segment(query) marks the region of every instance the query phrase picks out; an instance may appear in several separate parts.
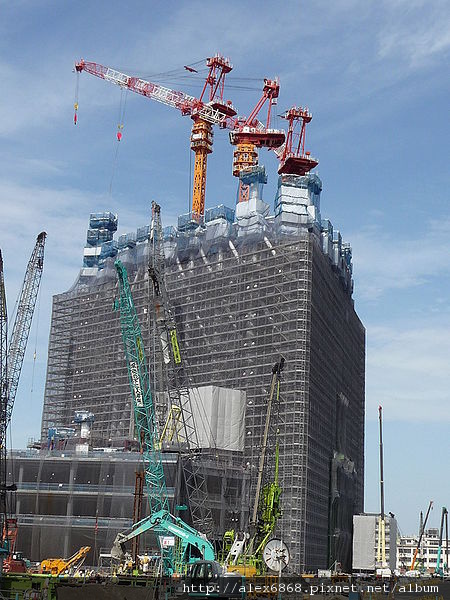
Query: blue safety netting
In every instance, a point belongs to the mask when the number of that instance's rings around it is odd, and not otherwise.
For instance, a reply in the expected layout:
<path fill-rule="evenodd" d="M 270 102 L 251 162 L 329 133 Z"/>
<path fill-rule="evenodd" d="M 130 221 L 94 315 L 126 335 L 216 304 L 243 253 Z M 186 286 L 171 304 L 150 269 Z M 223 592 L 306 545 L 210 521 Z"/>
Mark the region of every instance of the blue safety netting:
<path fill-rule="evenodd" d="M 104 212 L 100 213 L 90 213 L 90 228 L 95 229 L 99 229 L 103 228 L 113 232 L 117 231 L 118 220 L 117 215 L 110 212 Z"/>
<path fill-rule="evenodd" d="M 230 222 L 233 222 L 235 217 L 235 210 L 228 207 L 222 204 L 216 207 L 211 208 L 206 210 L 205 215 L 205 222 L 209 222 L 219 218 L 223 218 Z"/>

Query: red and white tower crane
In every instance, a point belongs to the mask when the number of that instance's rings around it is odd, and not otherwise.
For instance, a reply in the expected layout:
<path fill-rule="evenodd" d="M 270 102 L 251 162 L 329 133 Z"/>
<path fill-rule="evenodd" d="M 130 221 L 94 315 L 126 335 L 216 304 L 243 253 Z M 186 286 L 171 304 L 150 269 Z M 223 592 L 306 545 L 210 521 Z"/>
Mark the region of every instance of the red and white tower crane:
<path fill-rule="evenodd" d="M 314 168 L 318 165 L 318 160 L 312 157 L 308 151 L 305 151 L 305 136 L 306 124 L 312 120 L 312 115 L 307 108 L 293 106 L 280 116 L 288 121 L 288 131 L 285 144 L 275 151 L 280 161 L 280 165 L 278 169 L 278 174 L 289 174 L 304 175 Z M 300 123 L 300 132 L 295 130 Z"/>
<path fill-rule="evenodd" d="M 191 148 L 195 154 L 194 174 L 192 198 L 192 219 L 198 222 L 202 221 L 204 214 L 206 185 L 207 155 L 212 152 L 213 144 L 213 124 L 223 128 L 229 127 L 228 121 L 237 114 L 231 102 L 224 100 L 224 92 L 225 76 L 233 69 L 230 60 L 218 54 L 206 60 L 209 71 L 199 98 L 139 78 L 124 74 L 109 67 L 92 62 L 82 60 L 74 66 L 77 73 L 84 71 L 131 91 L 180 110 L 181 114 L 190 116 L 193 121 L 191 136 Z"/>
<path fill-rule="evenodd" d="M 275 149 L 283 145 L 285 138 L 285 131 L 270 128 L 271 111 L 277 100 L 280 88 L 278 79 L 264 79 L 263 94 L 248 117 L 235 120 L 233 129 L 230 133 L 230 143 L 236 147 L 233 154 L 233 175 L 239 177 L 242 170 L 257 166 L 258 162 L 257 148 L 265 147 L 269 149 Z M 268 108 L 266 121 L 265 125 L 258 120 L 257 117 L 266 102 L 268 102 Z M 241 192 L 239 195 L 239 201 L 243 201 L 247 198 Z"/>

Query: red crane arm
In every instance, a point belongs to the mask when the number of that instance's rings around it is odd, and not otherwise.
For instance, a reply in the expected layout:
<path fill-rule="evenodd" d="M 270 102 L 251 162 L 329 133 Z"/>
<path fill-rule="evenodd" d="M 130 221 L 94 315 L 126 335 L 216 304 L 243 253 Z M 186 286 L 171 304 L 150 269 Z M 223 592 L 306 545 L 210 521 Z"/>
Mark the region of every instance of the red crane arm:
<path fill-rule="evenodd" d="M 177 91 L 140 78 L 127 75 L 109 67 L 96 63 L 82 60 L 74 66 L 77 72 L 85 71 L 100 78 L 111 82 L 121 87 L 180 110 L 183 115 L 188 115 L 196 118 L 200 118 L 210 123 L 226 127 L 226 123 L 230 115 L 213 106 L 183 92 Z"/>
<path fill-rule="evenodd" d="M 264 79 L 263 93 L 260 99 L 246 120 L 244 126 L 252 126 L 254 120 L 267 100 L 269 100 L 269 105 L 267 119 L 265 129 L 269 128 L 270 122 L 270 118 L 271 108 L 274 103 L 274 100 L 278 97 L 280 88 L 278 79 L 272 80 Z"/>

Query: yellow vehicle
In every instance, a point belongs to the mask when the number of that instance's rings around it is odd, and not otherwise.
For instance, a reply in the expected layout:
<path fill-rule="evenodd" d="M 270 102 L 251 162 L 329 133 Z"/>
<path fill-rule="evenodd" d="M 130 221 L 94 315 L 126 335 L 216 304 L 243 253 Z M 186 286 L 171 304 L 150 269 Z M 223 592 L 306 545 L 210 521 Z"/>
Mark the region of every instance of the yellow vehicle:
<path fill-rule="evenodd" d="M 50 558 L 42 561 L 40 567 L 40 573 L 45 574 L 58 575 L 62 574 L 71 567 L 79 568 L 84 561 L 91 548 L 90 546 L 80 548 L 74 555 L 67 559 L 57 558 Z"/>

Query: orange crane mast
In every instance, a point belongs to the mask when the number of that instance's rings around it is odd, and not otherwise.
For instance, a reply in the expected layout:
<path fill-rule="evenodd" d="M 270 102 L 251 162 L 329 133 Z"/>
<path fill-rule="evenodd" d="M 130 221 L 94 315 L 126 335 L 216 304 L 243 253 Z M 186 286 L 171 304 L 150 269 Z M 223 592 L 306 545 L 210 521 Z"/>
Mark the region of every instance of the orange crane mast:
<path fill-rule="evenodd" d="M 269 149 L 276 149 L 283 145 L 285 141 L 285 131 L 270 128 L 271 109 L 276 104 L 280 88 L 278 79 L 264 79 L 263 93 L 253 110 L 247 118 L 235 119 L 233 123 L 233 129 L 230 133 L 230 143 L 236 147 L 233 154 L 233 175 L 238 178 L 243 170 L 250 169 L 258 165 L 258 157 L 257 148 L 265 147 Z M 258 120 L 257 117 L 262 108 L 268 100 L 268 108 L 266 121 L 265 125 Z M 239 192 L 239 203 L 248 199 L 245 193 L 246 188 L 240 181 Z"/>
<path fill-rule="evenodd" d="M 180 110 L 181 114 L 191 116 L 193 123 L 190 140 L 195 156 L 192 201 L 192 219 L 197 222 L 201 222 L 204 217 L 206 185 L 207 157 L 213 150 L 213 125 L 217 125 L 222 128 L 230 127 L 229 120 L 237 114 L 231 102 L 223 99 L 224 92 L 225 76 L 233 69 L 230 60 L 218 54 L 206 60 L 209 71 L 199 98 L 135 77 L 125 74 L 106 66 L 82 60 L 74 65 L 77 73 L 84 71 L 131 91 Z M 75 111 L 79 107 L 75 104 Z"/>

